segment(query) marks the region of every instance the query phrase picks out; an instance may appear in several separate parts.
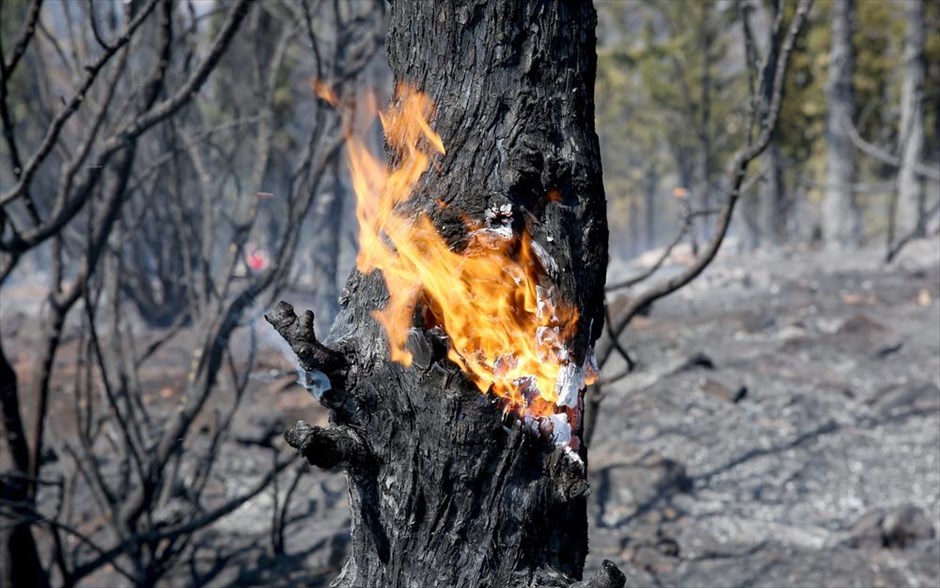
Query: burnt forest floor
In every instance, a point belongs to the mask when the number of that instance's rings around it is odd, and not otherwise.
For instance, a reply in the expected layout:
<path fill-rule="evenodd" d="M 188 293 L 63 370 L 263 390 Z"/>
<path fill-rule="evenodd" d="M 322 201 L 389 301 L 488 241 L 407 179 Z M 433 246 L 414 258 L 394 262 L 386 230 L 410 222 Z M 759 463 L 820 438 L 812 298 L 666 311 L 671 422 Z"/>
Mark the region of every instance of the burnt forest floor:
<path fill-rule="evenodd" d="M 844 254 L 793 251 L 724 257 L 696 282 L 656 306 L 649 318 L 636 320 L 624 341 L 640 365 L 630 377 L 611 386 L 604 402 L 591 452 L 591 552 L 587 566 L 596 567 L 604 557 L 620 563 L 633 586 L 937 586 L 940 581 L 940 303 L 940 239 L 915 242 L 889 267 L 875 250 Z"/>
<path fill-rule="evenodd" d="M 590 500 L 591 548 L 586 573 L 613 559 L 628 575 L 628 586 L 936 586 L 940 580 L 940 273 L 940 238 L 912 243 L 892 265 L 882 264 L 880 250 L 841 254 L 794 250 L 722 256 L 692 285 L 655 305 L 650 316 L 636 319 L 623 341 L 639 364 L 633 375 L 607 388 L 590 454 Z M 282 555 L 271 551 L 271 512 L 282 502 L 294 473 L 285 474 L 276 489 L 263 492 L 198 536 L 195 555 L 169 572 L 165 585 L 191 586 L 194 569 L 212 585 L 325 586 L 338 572 L 347 550 L 349 520 L 343 476 L 311 469 L 300 480 L 289 510 Z M 220 500 L 246 491 L 267 471 L 275 454 L 290 455 L 279 434 L 299 419 L 325 425 L 328 415 L 297 385 L 275 336 L 260 320 L 261 352 L 228 441 L 221 447 L 210 498 Z M 4 337 L 25 391 L 38 340 L 39 289 L 22 285 L 5 289 L 2 313 Z M 193 343 L 185 332 L 160 351 L 142 374 L 145 404 L 161 415 L 178 406 Z M 53 451 L 74 437 L 69 379 L 74 379 L 75 341 L 67 341 L 59 355 L 47 429 Z M 98 516 L 90 496 L 78 494 L 72 506 L 91 529 Z M 105 569 L 83 582 L 85 586 L 126 585 L 127 581 Z M 58 459 L 44 469 L 49 476 L 70 475 L 66 459 Z M 622 278 L 642 267 L 613 265 L 610 278 Z M 223 387 L 213 398 L 209 408 L 232 403 Z M 51 512 L 56 497 L 40 495 L 40 508 Z M 194 451 L 207 441 L 201 428 L 190 443 Z M 303 296 L 285 295 L 292 303 L 305 308 Z"/>

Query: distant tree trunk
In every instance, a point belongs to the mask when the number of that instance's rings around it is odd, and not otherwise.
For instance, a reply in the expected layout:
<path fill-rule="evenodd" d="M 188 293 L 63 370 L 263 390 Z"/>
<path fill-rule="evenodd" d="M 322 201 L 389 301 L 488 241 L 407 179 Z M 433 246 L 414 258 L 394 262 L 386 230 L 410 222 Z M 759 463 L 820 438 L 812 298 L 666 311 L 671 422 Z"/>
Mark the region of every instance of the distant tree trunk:
<path fill-rule="evenodd" d="M 583 469 L 560 448 L 521 429 L 503 426 L 501 405 L 482 393 L 446 356 L 446 342 L 416 321 L 408 342 L 416 357 L 409 368 L 390 361 L 385 332 L 372 315 L 389 300 L 380 271 L 350 277 L 332 333 L 337 353 L 322 348 L 306 325 L 284 304 L 268 317 L 309 366 L 322 368 L 333 386 L 321 399 L 332 411 L 331 428 L 321 429 L 299 425 L 286 436 L 314 464 L 348 471 L 352 526 L 351 552 L 334 587 L 444 586 L 448 587 L 569 586 L 581 577 L 587 549 L 586 480 Z M 590 3 L 555 0 L 489 0 L 453 1 L 395 0 L 391 8 L 387 50 L 396 81 L 410 84 L 431 96 L 438 109 L 433 125 L 447 149 L 424 176 L 406 209 L 427 214 L 457 252 L 468 219 L 481 219 L 495 207 L 510 205 L 516 234 L 525 226 L 558 267 L 548 273 L 558 294 L 578 309 L 577 332 L 568 343 L 574 361 L 583 361 L 601 330 L 608 239 L 598 140 L 594 130 L 595 12 Z M 610 563 L 584 586 L 623 586 L 623 576 Z"/>
<path fill-rule="evenodd" d="M 328 329 L 339 310 L 339 285 L 338 266 L 343 225 L 343 210 L 345 203 L 346 191 L 342 173 L 344 166 L 338 156 L 331 166 L 332 182 L 316 201 L 315 216 L 310 245 L 312 252 L 312 281 L 315 291 L 314 305 L 318 309 L 317 328 Z"/>
<path fill-rule="evenodd" d="M 924 141 L 923 99 L 925 27 L 924 0 L 909 0 L 904 3 L 907 27 L 907 33 L 905 41 L 900 110 L 899 149 L 901 164 L 898 180 L 898 198 L 895 234 L 899 237 L 913 233 L 919 235 L 923 231 L 922 218 L 925 212 L 924 190 L 921 179 L 914 168 L 921 161 Z"/>
<path fill-rule="evenodd" d="M 685 197 L 690 199 L 690 207 L 695 203 L 692 192 L 696 189 L 692 186 L 694 176 L 693 165 L 690 161 L 690 158 L 684 156 L 685 154 L 680 151 L 676 155 L 676 166 L 680 184 L 686 191 Z M 693 251 L 697 252 L 700 241 L 699 235 L 699 231 L 694 228 L 688 234 Z"/>
<path fill-rule="evenodd" d="M 827 123 L 827 165 L 822 224 L 824 241 L 831 247 L 853 247 L 858 245 L 860 228 L 860 215 L 853 192 L 856 174 L 853 146 L 848 125 L 852 123 L 854 114 L 854 101 L 852 83 L 854 68 L 854 53 L 851 40 L 854 9 L 854 0 L 837 0 L 833 5 L 831 46 L 827 87 L 828 110 Z"/>
<path fill-rule="evenodd" d="M 641 223 L 642 223 L 640 194 L 631 193 L 629 200 L 629 221 L 630 229 L 629 252 L 631 257 L 639 255 L 642 251 L 643 231 Z"/>
<path fill-rule="evenodd" d="M 741 223 L 741 241 L 738 246 L 742 250 L 754 250 L 761 246 L 761 240 L 764 229 L 761 224 L 763 218 L 761 205 L 763 201 L 754 194 L 749 194 L 742 198 L 739 207 L 739 211 L 738 218 Z"/>
<path fill-rule="evenodd" d="M 763 224 L 763 235 L 766 244 L 779 246 L 784 244 L 787 238 L 790 208 L 783 181 L 782 166 L 779 141 L 772 139 L 764 155 L 763 162 L 765 180 L 762 186 L 762 193 L 761 197 L 764 204 L 765 218 Z"/>
<path fill-rule="evenodd" d="M 769 244 L 780 246 L 786 241 L 788 228 L 790 208 L 783 180 L 781 150 L 775 132 L 763 156 L 763 174 L 765 179 L 762 185 L 761 198 L 765 215 L 763 226 L 764 239 Z M 763 98 L 764 116 L 772 98 L 773 82 L 776 75 L 776 66 L 779 44 L 775 38 L 768 40 L 769 52 L 767 58 L 767 66 L 763 73 Z M 772 0 L 769 18 L 773 20 L 778 17 L 780 9 L 780 0 Z"/>
<path fill-rule="evenodd" d="M 656 196 L 659 185 L 659 173 L 655 166 L 650 165 L 647 171 L 644 193 L 645 233 L 645 250 L 652 250 L 656 245 Z"/>
<path fill-rule="evenodd" d="M 702 55 L 700 86 L 701 90 L 701 100 L 699 105 L 700 119 L 697 133 L 699 138 L 698 175 L 699 183 L 694 195 L 698 200 L 697 207 L 704 210 L 711 208 L 712 176 L 713 169 L 711 137 L 712 114 L 711 109 L 712 80 L 711 73 L 714 40 L 713 26 L 709 21 L 717 7 L 711 3 L 699 2 L 700 13 L 699 26 L 699 38 Z M 698 218 L 699 236 L 702 242 L 707 242 L 711 236 L 711 215 L 704 215 Z"/>

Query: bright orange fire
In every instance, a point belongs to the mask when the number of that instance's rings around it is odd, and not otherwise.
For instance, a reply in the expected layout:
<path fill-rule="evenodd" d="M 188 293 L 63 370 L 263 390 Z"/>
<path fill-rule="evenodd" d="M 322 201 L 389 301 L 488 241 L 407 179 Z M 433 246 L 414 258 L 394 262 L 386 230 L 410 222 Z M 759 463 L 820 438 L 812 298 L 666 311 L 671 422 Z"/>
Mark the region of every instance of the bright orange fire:
<path fill-rule="evenodd" d="M 428 96 L 401 85 L 394 105 L 379 115 L 391 150 L 396 154 L 391 167 L 372 155 L 361 138 L 347 131 L 347 154 L 357 201 L 360 248 L 356 267 L 363 273 L 381 269 L 390 296 L 387 306 L 373 314 L 387 332 L 391 360 L 410 366 L 413 356 L 406 346 L 417 304 L 426 306 L 432 318 L 450 338 L 449 358 L 470 377 L 484 394 L 489 391 L 504 399 L 512 410 L 535 417 L 556 414 L 560 390 L 555 391 L 561 372 L 567 368 L 576 380 L 574 390 L 583 385 L 585 373 L 571 368 L 565 343 L 575 331 L 577 309 L 553 297 L 551 289 L 539 284 L 545 270 L 529 233 L 513 234 L 508 222 L 511 211 L 507 206 L 493 213 L 487 221 L 467 222 L 468 242 L 461 252 L 452 250 L 426 215 L 406 215 L 397 206 L 410 198 L 435 157 L 446 153 L 442 140 L 429 124 L 435 108 Z M 331 92 L 317 88 L 319 95 L 335 99 Z M 568 402 L 571 407 L 569 383 Z"/>

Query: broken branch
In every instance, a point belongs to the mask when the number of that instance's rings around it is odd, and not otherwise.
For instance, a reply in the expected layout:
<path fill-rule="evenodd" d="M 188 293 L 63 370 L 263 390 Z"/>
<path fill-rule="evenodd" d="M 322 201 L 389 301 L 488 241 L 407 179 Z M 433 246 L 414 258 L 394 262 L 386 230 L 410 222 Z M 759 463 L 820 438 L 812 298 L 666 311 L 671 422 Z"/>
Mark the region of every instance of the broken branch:
<path fill-rule="evenodd" d="M 318 427 L 312 427 L 301 419 L 296 426 L 285 433 L 284 438 L 289 445 L 294 448 L 312 465 L 325 469 L 363 467 L 371 464 L 373 460 L 372 455 L 364 441 L 351 428 L 344 426 L 335 426 L 326 428 Z"/>
<path fill-rule="evenodd" d="M 281 301 L 270 314 L 265 314 L 265 318 L 289 344 L 296 355 L 302 368 L 308 371 L 318 370 L 329 376 L 334 375 L 348 365 L 343 355 L 326 347 L 317 340 L 314 329 L 314 313 L 310 310 L 305 311 L 303 317 L 297 317 L 291 304 Z"/>

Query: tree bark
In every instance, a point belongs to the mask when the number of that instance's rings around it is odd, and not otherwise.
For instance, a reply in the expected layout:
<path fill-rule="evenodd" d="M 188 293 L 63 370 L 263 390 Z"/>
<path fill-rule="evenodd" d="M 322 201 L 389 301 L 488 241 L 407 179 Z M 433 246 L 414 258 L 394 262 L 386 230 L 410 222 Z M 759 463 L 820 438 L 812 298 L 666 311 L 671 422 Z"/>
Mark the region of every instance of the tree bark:
<path fill-rule="evenodd" d="M 854 100 L 852 82 L 854 67 L 854 52 L 851 41 L 854 0 L 840 0 L 832 4 L 832 31 L 827 88 L 827 96 L 829 109 L 827 119 L 827 161 L 826 184 L 822 212 L 822 222 L 823 236 L 827 246 L 837 248 L 858 246 L 860 227 L 860 215 L 853 190 L 856 174 L 853 145 L 848 127 L 854 117 Z"/>
<path fill-rule="evenodd" d="M 922 220 L 925 210 L 924 192 L 921 178 L 916 171 L 916 166 L 921 160 L 924 142 L 923 98 L 925 26 L 924 19 L 924 4 L 922 0 L 909 0 L 905 5 L 907 33 L 905 41 L 899 136 L 901 165 L 899 170 L 897 215 L 895 234 L 900 236 L 911 234 L 920 235 L 923 231 Z"/>
<path fill-rule="evenodd" d="M 334 586 L 569 586 L 581 579 L 587 548 L 585 449 L 579 449 L 580 460 L 545 439 L 504 423 L 502 404 L 482 393 L 447 357 L 447 339 L 416 322 L 408 340 L 415 359 L 410 368 L 391 361 L 385 332 L 372 316 L 389 298 L 380 270 L 365 275 L 355 271 L 347 283 L 330 339 L 334 352 L 314 339 L 312 312 L 299 319 L 285 303 L 267 317 L 300 356 L 302 368 L 324 372 L 332 387 L 320 399 L 331 411 L 331 427 L 324 429 L 299 424 L 286 437 L 314 465 L 343 468 L 348 474 L 352 527 L 351 553 Z M 387 55 L 397 83 L 408 83 L 429 96 L 437 106 L 434 126 L 448 152 L 436 159 L 403 209 L 426 214 L 456 252 L 465 240 L 467 219 L 483 220 L 488 210 L 509 205 L 515 235 L 527 230 L 550 258 L 545 274 L 561 298 L 578 309 L 577 329 L 567 344 L 574 362 L 584 361 L 601 330 L 608 236 L 598 141 L 594 128 L 595 12 L 590 3 L 555 0 L 451 0 L 434 4 L 420 0 L 396 0 L 391 7 Z M 577 586 L 623 586 L 623 574 L 607 562 L 594 578 Z"/>

